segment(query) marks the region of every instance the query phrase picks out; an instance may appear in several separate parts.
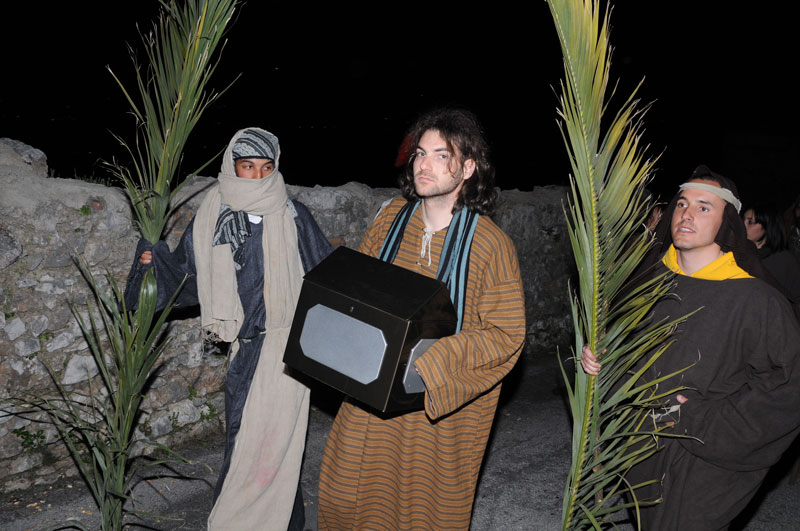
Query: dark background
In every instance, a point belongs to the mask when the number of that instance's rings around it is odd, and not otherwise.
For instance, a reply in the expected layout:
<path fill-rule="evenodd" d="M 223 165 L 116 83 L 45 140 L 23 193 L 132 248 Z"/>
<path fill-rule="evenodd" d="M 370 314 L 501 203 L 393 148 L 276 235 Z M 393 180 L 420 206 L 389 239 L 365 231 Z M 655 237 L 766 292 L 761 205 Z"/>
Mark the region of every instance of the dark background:
<path fill-rule="evenodd" d="M 532 2 L 523 11 L 485 4 L 469 10 L 462 4 L 376 4 L 362 9 L 343 6 L 277 8 L 271 3 L 251 1 L 239 6 L 212 86 L 220 90 L 242 73 L 234 85 L 211 107 L 190 139 L 183 168 L 187 173 L 220 151 L 238 128 L 257 124 L 279 135 L 282 147 L 281 169 L 289 184 L 337 185 L 356 180 L 374 186 L 394 186 L 394 162 L 405 131 L 420 111 L 442 104 L 469 107 L 481 117 L 492 145 L 499 187 L 528 190 L 542 184 L 566 184 L 569 167 L 556 121 L 557 89 L 563 71 L 555 29 L 545 2 Z M 663 152 L 652 188 L 667 197 L 701 162 L 737 181 L 745 199 L 769 197 L 785 208 L 800 192 L 795 74 L 795 33 L 788 12 L 758 10 L 758 4 L 718 2 L 645 2 L 617 1 L 612 14 L 612 81 L 620 80 L 612 111 L 644 77 L 640 98 L 654 104 L 646 118 L 644 140 L 653 156 Z M 149 30 L 159 7 L 155 0 L 136 2 L 30 3 L 3 7 L 0 135 L 20 140 L 45 151 L 52 174 L 62 177 L 108 175 L 98 160 L 125 157 L 110 131 L 132 140 L 133 124 L 123 95 L 104 66 L 108 65 L 129 84 L 134 73 L 125 43 L 143 53 L 136 26 Z M 203 174 L 217 175 L 217 160 Z"/>

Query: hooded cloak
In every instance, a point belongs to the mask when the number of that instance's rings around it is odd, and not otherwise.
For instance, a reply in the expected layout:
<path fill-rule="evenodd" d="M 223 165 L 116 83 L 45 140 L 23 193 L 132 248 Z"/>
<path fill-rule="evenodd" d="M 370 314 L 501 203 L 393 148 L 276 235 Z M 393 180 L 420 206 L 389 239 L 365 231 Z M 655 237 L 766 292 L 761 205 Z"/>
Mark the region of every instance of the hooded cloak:
<path fill-rule="evenodd" d="M 641 508 L 642 529 L 679 529 L 689 531 L 724 530 L 752 499 L 767 472 L 794 439 L 800 429 L 797 399 L 800 394 L 800 330 L 783 296 L 763 281 L 770 278 L 758 259 L 755 246 L 746 239 L 746 230 L 733 205 L 726 202 L 722 223 L 715 240 L 725 254 L 691 276 L 676 274 L 671 295 L 658 301 L 651 313 L 652 322 L 667 322 L 696 311 L 688 320 L 677 325 L 667 350 L 651 365 L 643 377 L 646 381 L 671 374 L 675 375 L 659 384 L 659 393 L 678 387 L 686 400 L 680 404 L 672 394 L 665 398 L 663 411 L 653 410 L 654 420 L 674 422 L 673 432 L 686 438 L 659 437 L 660 451 L 634 467 L 625 478 L 632 484 L 652 483 L 637 490 L 639 502 L 664 498 L 659 504 Z M 670 228 L 679 193 L 669 204 L 656 231 L 657 244 L 644 266 L 657 275 L 677 266 Z M 691 178 L 713 180 L 739 197 L 734 183 L 700 165 Z"/>

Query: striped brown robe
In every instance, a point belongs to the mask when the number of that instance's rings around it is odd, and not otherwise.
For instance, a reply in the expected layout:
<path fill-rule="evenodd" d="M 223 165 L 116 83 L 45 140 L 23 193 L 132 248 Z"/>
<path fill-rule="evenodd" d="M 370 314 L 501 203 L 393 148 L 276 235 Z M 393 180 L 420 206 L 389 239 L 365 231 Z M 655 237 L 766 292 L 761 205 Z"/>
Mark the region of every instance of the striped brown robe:
<path fill-rule="evenodd" d="M 343 403 L 335 419 L 323 456 L 319 492 L 319 529 L 468 529 L 477 479 L 500 393 L 500 381 L 514 366 L 522 350 L 525 332 L 523 291 L 516 253 L 512 241 L 486 216 L 480 216 L 471 249 L 462 332 L 436 342 L 415 364 L 426 385 L 425 410 L 384 418 L 375 415 L 350 402 Z M 422 210 L 418 208 L 409 222 L 394 264 L 435 278 L 446 230 L 436 232 L 431 243 L 431 264 L 420 256 L 423 233 Z M 391 224 L 405 200 L 397 197 L 382 211 L 365 234 L 359 250 L 376 257 Z"/>

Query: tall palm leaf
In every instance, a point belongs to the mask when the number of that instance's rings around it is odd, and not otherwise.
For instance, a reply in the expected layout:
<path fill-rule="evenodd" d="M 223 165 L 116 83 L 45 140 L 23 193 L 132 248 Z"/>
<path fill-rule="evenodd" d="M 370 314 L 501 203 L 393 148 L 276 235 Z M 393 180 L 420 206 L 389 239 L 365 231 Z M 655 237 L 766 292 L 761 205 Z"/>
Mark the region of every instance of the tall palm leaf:
<path fill-rule="evenodd" d="M 35 397 L 14 403 L 48 413 L 76 461 L 99 507 L 104 531 L 121 529 L 132 476 L 134 430 L 141 416 L 141 405 L 158 360 L 165 348 L 162 329 L 177 294 L 173 293 L 165 309 L 156 316 L 156 283 L 151 269 L 144 276 L 135 313 L 125 308 L 123 294 L 110 276 L 110 293 L 101 288 L 86 264 L 78 258 L 79 266 L 92 290 L 100 320 L 95 318 L 90 305 L 88 321 L 75 313 L 99 371 L 99 382 L 91 382 L 88 394 L 69 392 L 53 377 L 58 393 L 55 397 Z M 134 57 L 139 99 L 138 103 L 115 75 L 137 121 L 135 140 L 132 144 L 117 137 L 130 154 L 132 169 L 115 162 L 109 166 L 123 183 L 133 207 L 137 223 L 144 237 L 153 244 L 159 240 L 169 217 L 176 206 L 173 200 L 180 187 L 175 181 L 187 139 L 205 110 L 220 94 L 206 92 L 206 86 L 217 65 L 215 51 L 234 12 L 236 0 L 161 0 L 162 12 L 154 31 L 142 36 L 149 65 L 143 73 Z"/>
<path fill-rule="evenodd" d="M 113 72 L 108 68 L 129 102 L 137 127 L 133 143 L 116 136 L 129 154 L 131 167 L 115 162 L 109 164 L 113 174 L 123 183 L 132 206 L 137 225 L 145 239 L 154 244 L 161 239 L 167 221 L 177 207 L 175 197 L 186 180 L 176 180 L 187 140 L 206 108 L 224 92 L 207 92 L 206 87 L 219 61 L 219 56 L 216 52 L 235 10 L 237 0 L 186 0 L 180 4 L 177 0 L 159 0 L 163 8 L 158 21 L 150 33 L 141 35 L 148 63 L 144 73 L 132 50 L 131 57 L 134 64 L 138 101 Z M 149 290 L 156 290 L 153 269 L 145 272 L 142 283 Z M 201 171 L 208 162 L 192 174 Z"/>
<path fill-rule="evenodd" d="M 648 413 L 666 393 L 655 386 L 672 375 L 644 384 L 638 379 L 667 347 L 670 331 L 678 321 L 651 324 L 646 320 L 651 307 L 670 290 L 669 278 L 662 277 L 632 285 L 631 277 L 652 243 L 643 227 L 649 204 L 644 188 L 656 160 L 646 158 L 639 144 L 643 128 L 642 118 L 646 109 L 639 106 L 633 91 L 613 118 L 606 115 L 610 60 L 608 8 L 602 15 L 599 0 L 547 0 L 562 48 L 566 80 L 562 82 L 559 114 L 561 128 L 572 168 L 570 201 L 566 212 L 570 238 L 579 276 L 577 291 L 572 296 L 576 353 L 585 345 L 602 357 L 603 369 L 598 377 L 585 374 L 576 363 L 573 383 L 564 371 L 573 421 L 572 461 L 563 501 L 562 528 L 569 529 L 599 528 L 622 508 L 639 506 L 635 490 L 653 481 L 631 486 L 624 477 L 633 465 L 649 457 L 658 449 L 655 437 L 662 429 L 648 424 Z"/>
<path fill-rule="evenodd" d="M 187 0 L 181 5 L 175 0 L 161 0 L 163 9 L 158 22 L 150 33 L 141 35 L 149 65 L 143 71 L 132 51 L 131 56 L 135 67 L 138 101 L 113 72 L 109 70 L 125 95 L 137 124 L 135 141 L 131 143 L 117 137 L 130 156 L 132 169 L 115 161 L 110 166 L 113 172 L 123 183 L 133 206 L 138 225 L 144 237 L 153 244 L 160 239 L 167 221 L 176 206 L 173 200 L 182 184 L 175 181 L 188 137 L 208 106 L 220 96 L 223 92 L 207 92 L 206 87 L 219 61 L 219 56 L 215 52 L 234 13 L 237 0 Z M 205 164 L 192 174 L 202 170 Z"/>
<path fill-rule="evenodd" d="M 175 299 L 175 294 L 160 314 L 155 318 L 156 291 L 143 284 L 138 300 L 139 306 L 135 312 L 126 311 L 123 294 L 112 275 L 107 274 L 107 287 L 97 280 L 84 260 L 76 256 L 77 263 L 92 291 L 94 305 L 87 301 L 86 318 L 73 303 L 72 308 L 99 373 L 99 379 L 89 382 L 87 391 L 67 390 L 49 365 L 45 365 L 52 378 L 57 394 L 33 394 L 8 400 L 16 408 L 12 414 L 25 416 L 29 413 L 44 412 L 58 431 L 77 465 L 99 509 L 102 530 L 113 531 L 121 529 L 134 475 L 137 441 L 154 446 L 183 461 L 164 445 L 138 437 L 135 430 L 141 416 L 140 407 L 156 363 L 168 344 L 161 330 Z M 161 464 L 164 460 L 149 460 L 148 465 Z M 71 525 L 84 528 L 80 522 L 70 521 Z M 149 514 L 141 511 L 130 511 L 140 515 Z"/>

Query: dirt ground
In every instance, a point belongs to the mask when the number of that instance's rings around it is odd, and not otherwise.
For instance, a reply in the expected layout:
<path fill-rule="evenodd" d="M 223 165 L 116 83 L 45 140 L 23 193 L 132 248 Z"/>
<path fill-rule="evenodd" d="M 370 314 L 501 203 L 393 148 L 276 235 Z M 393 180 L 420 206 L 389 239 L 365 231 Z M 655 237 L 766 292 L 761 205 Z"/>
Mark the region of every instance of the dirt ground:
<path fill-rule="evenodd" d="M 564 480 L 569 464 L 570 425 L 561 375 L 553 352 L 524 356 L 506 381 L 477 492 L 471 528 L 476 531 L 554 530 L 559 528 Z M 158 469 L 138 484 L 133 497 L 136 507 L 165 517 L 130 521 L 130 529 L 201 530 L 205 527 L 217 474 L 200 465 L 182 465 L 173 470 Z M 50 486 L 40 486 L 0 497 L 0 528 L 6 531 L 49 529 L 69 518 L 81 519 L 91 528 L 97 528 L 97 509 L 80 479 L 75 478 Z M 745 511 L 735 530 L 766 531 L 795 529 L 800 518 L 800 484 L 790 485 L 788 480 L 792 460 L 786 459 L 774 468 L 757 498 Z M 303 489 L 306 506 L 306 529 L 316 529 L 317 485 L 322 452 L 340 397 L 320 386 L 312 389 L 312 407 L 303 476 Z M 179 449 L 186 457 L 207 464 L 216 472 L 222 457 L 222 436 Z M 620 529 L 634 529 L 621 520 Z"/>

